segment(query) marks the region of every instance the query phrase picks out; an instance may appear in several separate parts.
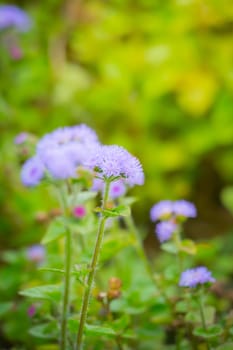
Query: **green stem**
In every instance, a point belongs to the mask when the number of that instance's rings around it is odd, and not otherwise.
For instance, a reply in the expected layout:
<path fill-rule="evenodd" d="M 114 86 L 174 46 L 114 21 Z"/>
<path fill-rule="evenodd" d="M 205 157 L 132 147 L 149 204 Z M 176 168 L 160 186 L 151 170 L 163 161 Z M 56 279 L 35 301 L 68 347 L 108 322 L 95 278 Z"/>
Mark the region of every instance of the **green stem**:
<path fill-rule="evenodd" d="M 71 274 L 71 260 L 72 244 L 71 233 L 69 229 L 67 229 L 65 240 L 65 262 L 64 283 L 64 287 L 62 305 L 61 327 L 61 333 L 60 348 L 61 350 L 65 350 L 68 348 L 66 347 L 67 341 L 67 323 L 70 306 L 70 296 Z"/>
<path fill-rule="evenodd" d="M 178 229 L 175 233 L 174 231 L 173 238 L 174 242 L 178 251 L 176 255 L 177 257 L 178 265 L 180 274 L 183 270 L 183 265 L 182 252 L 180 251 L 181 237 L 180 232 Z"/>
<path fill-rule="evenodd" d="M 105 226 L 106 218 L 102 212 L 101 214 L 99 224 L 95 246 L 90 267 L 90 271 L 87 278 L 86 288 L 85 289 L 81 311 L 79 328 L 78 331 L 76 345 L 76 350 L 81 350 L 83 346 L 83 334 L 87 316 L 88 306 L 90 299 L 91 292 L 94 278 L 95 274 L 100 253 L 102 241 L 103 239 Z M 106 207 L 109 191 L 110 185 L 110 181 L 105 181 L 105 188 L 103 200 L 102 205 L 102 211 Z"/>
<path fill-rule="evenodd" d="M 60 350 L 67 350 L 67 324 L 68 316 L 70 308 L 70 297 L 71 275 L 71 270 L 72 248 L 72 234 L 69 228 L 66 226 L 65 245 L 65 251 L 64 274 L 64 284 L 62 304 L 61 321 L 61 325 L 60 346 Z M 66 198 L 65 188 L 61 188 L 59 192 L 60 201 L 64 216 L 67 217 L 69 216 L 69 209 L 67 205 Z"/>
<path fill-rule="evenodd" d="M 200 294 L 199 301 L 199 307 L 201 318 L 202 325 L 205 331 L 206 329 L 207 331 L 207 327 L 204 311 L 204 309 L 203 296 L 204 295 Z M 208 342 L 208 340 L 206 340 L 207 349 L 210 350 L 211 350 L 211 348 Z"/>

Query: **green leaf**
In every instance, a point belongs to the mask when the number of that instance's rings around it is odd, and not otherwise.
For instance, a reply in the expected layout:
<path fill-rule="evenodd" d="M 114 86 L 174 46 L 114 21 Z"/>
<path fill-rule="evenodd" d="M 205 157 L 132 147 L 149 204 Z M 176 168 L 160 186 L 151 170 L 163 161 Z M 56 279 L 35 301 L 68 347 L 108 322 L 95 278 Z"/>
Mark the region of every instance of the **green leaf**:
<path fill-rule="evenodd" d="M 53 272 L 62 273 L 62 275 L 65 271 L 62 269 L 53 268 L 47 267 L 43 267 L 38 269 L 40 270 L 38 271 L 46 271 Z"/>
<path fill-rule="evenodd" d="M 208 307 L 205 307 L 204 312 L 206 323 L 208 325 L 209 325 L 213 324 L 215 316 L 216 311 L 214 307 L 210 306 L 206 306 Z M 188 322 L 195 323 L 201 323 L 202 321 L 201 316 L 199 310 L 195 311 L 192 311 L 187 313 L 185 317 L 185 318 Z"/>
<path fill-rule="evenodd" d="M 124 314 L 124 315 L 117 319 L 112 322 L 111 324 L 113 328 L 116 332 L 120 332 L 125 330 L 128 326 L 130 322 L 130 316 L 126 314 Z"/>
<path fill-rule="evenodd" d="M 97 192 L 91 191 L 81 191 L 83 192 L 79 192 L 77 195 L 73 195 L 69 197 L 69 200 L 70 204 L 75 205 L 82 204 L 90 200 L 95 198 L 97 196 Z"/>
<path fill-rule="evenodd" d="M 48 323 L 34 326 L 31 328 L 30 327 L 29 333 L 33 336 L 38 338 L 47 339 L 57 339 L 59 331 L 56 322 L 52 322 Z"/>
<path fill-rule="evenodd" d="M 135 243 L 135 238 L 130 235 L 126 233 L 128 232 L 119 233 L 117 231 L 117 236 L 115 235 L 108 235 L 104 240 L 102 247 L 101 258 L 100 256 L 101 261 L 105 261 L 109 259 L 113 256 L 114 256 L 123 249 L 128 246 L 136 244 Z"/>
<path fill-rule="evenodd" d="M 110 210 L 111 209 L 104 209 L 102 212 L 105 217 L 110 217 L 125 216 L 129 216 L 131 212 L 130 209 L 130 207 L 125 205 L 120 205 L 116 207 Z"/>
<path fill-rule="evenodd" d="M 223 332 L 223 328 L 221 326 L 217 325 L 213 325 L 206 328 L 200 327 L 194 329 L 193 334 L 196 336 L 201 337 L 205 339 L 214 338 L 220 336 Z"/>
<path fill-rule="evenodd" d="M 4 315 L 11 311 L 13 306 L 13 303 L 11 302 L 2 302 L 4 303 L 0 303 L 0 318 L 4 317 Z"/>
<path fill-rule="evenodd" d="M 197 248 L 195 242 L 191 240 L 187 239 L 181 242 L 179 246 L 179 250 L 184 252 L 190 255 L 195 255 L 197 252 Z"/>
<path fill-rule="evenodd" d="M 223 190 L 221 194 L 221 198 L 223 203 L 228 210 L 232 213 L 233 213 L 233 185 L 232 187 L 228 187 L 224 189 Z"/>
<path fill-rule="evenodd" d="M 85 333 L 88 335 L 93 335 L 95 336 L 102 335 L 110 337 L 115 337 L 117 334 L 114 329 L 106 327 L 94 325 L 90 325 L 86 324 L 85 327 Z"/>
<path fill-rule="evenodd" d="M 19 294 L 28 297 L 38 299 L 48 300 L 51 301 L 56 302 L 60 301 L 61 297 L 61 286 L 59 285 L 45 285 L 43 286 L 33 287 L 19 292 Z"/>
<path fill-rule="evenodd" d="M 46 233 L 42 240 L 42 244 L 47 244 L 51 242 L 56 240 L 64 235 L 66 231 L 66 229 L 64 225 L 64 220 L 61 218 L 57 218 L 50 223 Z"/>
<path fill-rule="evenodd" d="M 230 343 L 226 343 L 221 345 L 216 348 L 216 350 L 232 350 L 233 348 L 233 342 L 228 342 Z"/>
<path fill-rule="evenodd" d="M 161 245 L 161 249 L 172 254 L 177 254 L 178 252 L 178 250 L 176 246 L 173 242 L 166 242 Z"/>

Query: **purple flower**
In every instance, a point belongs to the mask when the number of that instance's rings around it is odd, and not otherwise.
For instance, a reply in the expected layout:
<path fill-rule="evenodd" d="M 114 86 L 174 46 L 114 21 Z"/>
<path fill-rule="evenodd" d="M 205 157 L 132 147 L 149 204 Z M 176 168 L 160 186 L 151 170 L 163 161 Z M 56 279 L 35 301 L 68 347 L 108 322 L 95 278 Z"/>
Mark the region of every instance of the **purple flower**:
<path fill-rule="evenodd" d="M 112 182 L 111 181 L 109 195 L 112 199 L 115 199 L 125 194 L 127 189 L 126 186 L 126 185 L 122 179 L 120 179 Z M 104 190 L 104 181 L 101 179 L 95 178 L 93 182 L 93 185 L 91 189 L 94 191 L 101 192 L 105 191 Z"/>
<path fill-rule="evenodd" d="M 18 145 L 24 143 L 27 139 L 29 135 L 27 132 L 22 132 L 20 133 L 15 137 L 14 142 L 17 146 Z"/>
<path fill-rule="evenodd" d="M 39 157 L 38 156 L 34 156 L 26 161 L 23 165 L 21 172 L 21 177 L 22 183 L 26 186 L 32 187 L 35 186 L 40 183 L 44 175 L 44 166 Z"/>
<path fill-rule="evenodd" d="M 0 29 L 5 29 L 13 27 L 18 30 L 24 32 L 29 30 L 31 26 L 31 21 L 27 14 L 21 9 L 18 7 L 14 5 L 0 5 Z"/>
<path fill-rule="evenodd" d="M 34 262 L 39 263 L 43 262 L 45 255 L 45 250 L 43 246 L 38 244 L 34 245 L 33 245 L 27 249 L 27 256 L 29 260 Z"/>
<path fill-rule="evenodd" d="M 150 215 L 152 221 L 154 222 L 165 217 L 165 218 L 170 216 L 172 215 L 173 207 L 173 202 L 169 200 L 163 200 L 156 204 L 151 208 Z"/>
<path fill-rule="evenodd" d="M 41 159 L 46 168 L 50 174 L 54 179 L 65 179 L 76 176 L 76 167 L 74 162 L 69 158 L 67 156 L 63 148 L 59 148 L 57 147 L 55 148 L 50 148 L 45 150 L 43 154 L 41 154 Z"/>
<path fill-rule="evenodd" d="M 124 195 L 126 192 L 126 186 L 123 181 L 122 179 L 118 179 L 120 180 L 113 181 L 110 185 L 110 190 L 109 194 L 112 199 L 115 199 L 119 197 Z"/>
<path fill-rule="evenodd" d="M 28 308 L 27 313 L 30 318 L 34 316 L 36 312 L 36 308 L 34 304 L 33 304 Z"/>
<path fill-rule="evenodd" d="M 104 178 L 123 178 L 126 184 L 132 186 L 137 184 L 141 186 L 144 182 L 144 176 L 141 164 L 137 158 L 133 156 L 126 150 L 122 147 L 115 145 L 111 145 L 109 146 L 101 146 L 97 147 L 91 158 L 87 163 L 87 165 L 98 173 Z"/>
<path fill-rule="evenodd" d="M 185 200 L 177 200 L 179 201 L 175 201 L 173 205 L 173 212 L 176 216 L 180 216 L 193 218 L 196 217 L 197 213 L 196 208 L 193 203 L 189 202 Z"/>
<path fill-rule="evenodd" d="M 201 266 L 202 267 L 197 267 L 192 269 L 188 269 L 182 273 L 180 278 L 179 285 L 179 286 L 184 287 L 188 287 L 192 288 L 206 283 L 211 283 L 215 282 L 215 278 L 212 277 L 212 273 L 205 267 Z"/>
<path fill-rule="evenodd" d="M 169 240 L 172 235 L 176 230 L 177 229 L 177 225 L 174 223 L 170 221 L 162 221 L 156 225 L 156 233 L 159 240 L 162 244 L 165 241 Z"/>

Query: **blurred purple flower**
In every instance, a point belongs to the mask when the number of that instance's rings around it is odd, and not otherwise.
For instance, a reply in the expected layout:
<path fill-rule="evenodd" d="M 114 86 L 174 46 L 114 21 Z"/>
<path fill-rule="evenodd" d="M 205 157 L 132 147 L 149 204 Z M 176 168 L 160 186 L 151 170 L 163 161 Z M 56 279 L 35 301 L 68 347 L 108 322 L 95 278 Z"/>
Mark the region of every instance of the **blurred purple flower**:
<path fill-rule="evenodd" d="M 45 250 L 43 246 L 38 244 L 34 244 L 36 245 L 33 245 L 27 249 L 27 254 L 28 260 L 38 263 L 40 263 L 44 261 L 45 255 Z"/>
<path fill-rule="evenodd" d="M 173 207 L 173 212 L 176 216 L 180 216 L 193 218 L 196 217 L 197 213 L 196 208 L 194 204 L 188 201 L 184 200 L 178 200 L 174 202 Z"/>
<path fill-rule="evenodd" d="M 20 133 L 15 137 L 14 142 L 17 146 L 18 145 L 24 143 L 27 139 L 29 135 L 27 132 L 22 132 Z"/>
<path fill-rule="evenodd" d="M 28 31 L 30 28 L 32 23 L 31 20 L 25 11 L 14 5 L 0 5 L 0 30 L 3 29 L 11 28 L 12 27 L 19 31 L 24 32 Z"/>
<path fill-rule="evenodd" d="M 206 267 L 200 266 L 202 267 L 197 267 L 192 269 L 188 269 L 182 273 L 180 278 L 179 285 L 179 286 L 184 287 L 189 287 L 191 288 L 199 286 L 197 285 L 202 285 L 206 283 L 211 283 L 215 282 L 215 278 L 212 277 L 212 273 Z"/>
<path fill-rule="evenodd" d="M 169 200 L 163 200 L 156 204 L 151 208 L 150 215 L 152 221 L 163 220 L 169 219 L 169 217 L 173 216 L 177 217 L 178 216 L 195 218 L 197 214 L 196 208 L 194 204 L 185 200 L 178 200 L 174 202 Z"/>
<path fill-rule="evenodd" d="M 72 177 L 75 177 L 76 173 L 76 167 L 74 162 L 69 158 L 67 156 L 63 148 L 55 147 L 57 148 L 49 148 L 45 150 L 44 151 L 42 155 L 41 153 L 41 159 L 46 168 L 54 179 L 64 179 Z"/>
<path fill-rule="evenodd" d="M 130 154 L 127 150 L 122 147 L 115 145 L 108 146 L 101 146 L 97 147 L 90 160 L 86 163 L 89 167 L 99 173 L 104 178 L 123 178 L 125 183 L 131 186 L 136 185 L 142 185 L 144 182 L 144 175 L 142 167 L 138 159 Z"/>
<path fill-rule="evenodd" d="M 112 199 L 115 199 L 122 196 L 126 193 L 126 185 L 124 183 L 122 179 L 114 181 L 110 184 L 110 190 L 109 194 Z"/>
<path fill-rule="evenodd" d="M 26 186 L 32 187 L 35 186 L 40 183 L 44 175 L 44 166 L 39 157 L 38 156 L 34 156 L 26 161 L 23 165 L 22 169 L 21 170 L 21 177 L 22 183 Z"/>
<path fill-rule="evenodd" d="M 172 235 L 176 230 L 177 229 L 177 225 L 174 223 L 170 221 L 162 221 L 156 225 L 156 234 L 160 242 L 162 243 L 170 239 Z"/>
<path fill-rule="evenodd" d="M 172 215 L 173 207 L 173 202 L 169 200 L 163 200 L 156 204 L 151 208 L 150 215 L 152 221 L 154 222 L 165 217 L 170 216 Z"/>
<path fill-rule="evenodd" d="M 36 312 L 36 308 L 34 304 L 33 304 L 28 308 L 27 313 L 30 318 L 34 316 Z"/>
<path fill-rule="evenodd" d="M 118 179 L 120 180 L 113 181 L 110 185 L 110 189 L 109 196 L 113 199 L 115 199 L 119 197 L 124 195 L 126 192 L 126 185 L 122 179 Z M 91 189 L 94 191 L 101 192 L 103 192 L 104 188 L 104 182 L 102 179 L 94 178 L 93 184 Z"/>

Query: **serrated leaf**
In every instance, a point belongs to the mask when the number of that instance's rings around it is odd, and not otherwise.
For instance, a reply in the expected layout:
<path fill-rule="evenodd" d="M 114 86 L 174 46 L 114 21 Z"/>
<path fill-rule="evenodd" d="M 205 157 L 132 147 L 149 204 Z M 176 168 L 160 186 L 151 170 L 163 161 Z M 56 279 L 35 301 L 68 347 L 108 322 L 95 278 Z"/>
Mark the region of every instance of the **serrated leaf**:
<path fill-rule="evenodd" d="M 46 233 L 42 240 L 42 244 L 47 244 L 58 239 L 64 235 L 66 231 L 66 229 L 64 225 L 64 220 L 61 218 L 57 218 L 50 223 Z"/>
<path fill-rule="evenodd" d="M 29 333 L 33 336 L 38 338 L 47 339 L 57 339 L 59 331 L 58 330 L 57 323 L 55 322 L 51 322 L 49 323 L 38 325 L 35 326 L 30 328 Z"/>
<path fill-rule="evenodd" d="M 33 287 L 19 292 L 19 294 L 28 297 L 38 299 L 48 300 L 51 301 L 56 302 L 60 301 L 61 297 L 61 286 L 57 285 L 45 285 L 43 286 Z"/>
<path fill-rule="evenodd" d="M 194 335 L 206 339 L 214 338 L 220 336 L 223 332 L 223 330 L 221 326 L 217 325 L 213 325 L 206 328 L 206 329 L 202 327 L 195 328 L 193 332 Z"/>
<path fill-rule="evenodd" d="M 188 240 L 184 240 L 180 243 L 179 248 L 179 250 L 191 255 L 195 255 L 197 252 L 197 248 L 195 242 L 191 240 L 187 239 Z"/>
<path fill-rule="evenodd" d="M 172 254 L 176 254 L 178 253 L 178 249 L 174 243 L 172 242 L 166 242 L 161 245 L 161 249 Z"/>

